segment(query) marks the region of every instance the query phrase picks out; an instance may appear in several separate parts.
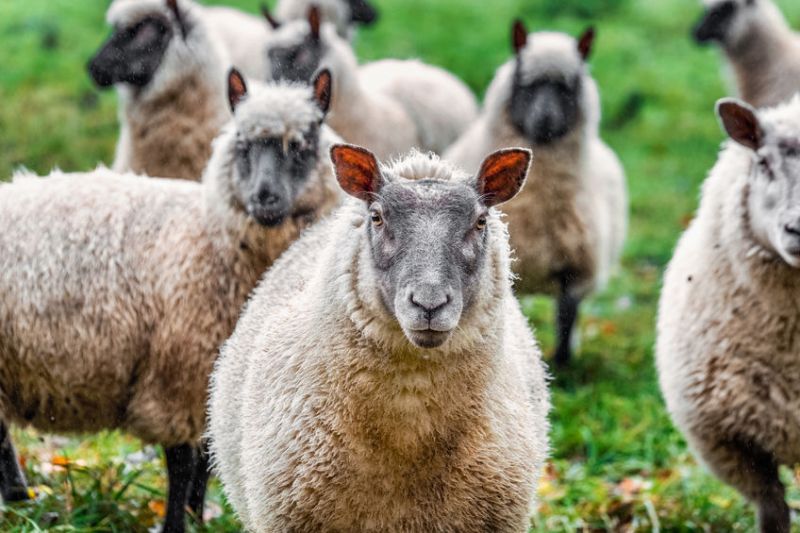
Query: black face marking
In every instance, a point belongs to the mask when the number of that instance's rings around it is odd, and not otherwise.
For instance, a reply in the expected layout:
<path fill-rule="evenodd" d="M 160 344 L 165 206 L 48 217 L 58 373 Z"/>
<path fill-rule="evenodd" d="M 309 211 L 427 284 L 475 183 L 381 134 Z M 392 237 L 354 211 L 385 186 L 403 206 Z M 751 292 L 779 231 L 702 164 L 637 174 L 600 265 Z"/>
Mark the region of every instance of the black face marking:
<path fill-rule="evenodd" d="M 522 82 L 518 63 L 513 86 L 509 112 L 513 124 L 517 130 L 535 145 L 545 145 L 559 140 L 568 134 L 576 126 L 579 116 L 579 102 L 581 91 L 581 79 L 577 75 L 571 79 L 551 78 L 542 78 L 526 84 Z"/>
<path fill-rule="evenodd" d="M 378 18 L 378 13 L 374 6 L 373 6 L 366 0 L 348 0 L 350 10 L 351 22 L 366 25 L 372 25 Z"/>
<path fill-rule="evenodd" d="M 293 141 L 284 142 L 283 138 L 266 138 L 254 140 L 241 140 L 237 146 L 236 158 L 237 180 L 235 185 L 237 198 L 246 212 L 262 225 L 270 227 L 277 226 L 294 213 L 294 205 L 297 198 L 304 188 L 317 164 L 319 128 L 315 128 L 306 134 L 303 142 Z"/>
<path fill-rule="evenodd" d="M 106 88 L 118 83 L 124 83 L 140 88 L 149 84 L 161 64 L 164 55 L 173 36 L 173 32 L 168 21 L 162 17 L 148 16 L 132 26 L 115 29 L 111 36 L 91 60 L 88 66 L 89 74 L 98 87 Z"/>
<path fill-rule="evenodd" d="M 301 44 L 285 47 L 276 47 L 269 50 L 268 55 L 272 71 L 273 79 L 308 83 L 319 67 L 325 50 L 322 42 L 308 34 Z"/>
<path fill-rule="evenodd" d="M 723 2 L 712 7 L 707 11 L 696 25 L 693 31 L 694 38 L 699 43 L 703 44 L 711 41 L 724 42 L 726 37 L 727 32 L 737 12 L 738 8 L 735 2 L 731 0 Z"/>

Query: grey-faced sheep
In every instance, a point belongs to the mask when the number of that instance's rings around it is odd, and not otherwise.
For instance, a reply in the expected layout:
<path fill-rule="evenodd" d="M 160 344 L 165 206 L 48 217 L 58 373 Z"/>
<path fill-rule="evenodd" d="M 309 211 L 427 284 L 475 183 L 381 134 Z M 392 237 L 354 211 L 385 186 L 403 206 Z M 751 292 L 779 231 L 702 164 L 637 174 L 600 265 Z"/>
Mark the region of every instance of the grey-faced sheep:
<path fill-rule="evenodd" d="M 627 199 L 624 172 L 616 156 L 599 137 L 600 104 L 597 86 L 587 69 L 586 61 L 591 50 L 595 31 L 590 29 L 577 41 L 565 34 L 544 32 L 529 34 L 518 20 L 511 30 L 516 57 L 500 67 L 488 91 L 481 116 L 455 145 L 447 151 L 445 157 L 466 168 L 476 164 L 477 154 L 504 147 L 524 146 L 533 148 L 537 162 L 532 169 L 525 189 L 501 209 L 507 214 L 512 248 L 518 258 L 513 267 L 519 277 L 516 290 L 557 295 L 557 344 L 555 363 L 564 366 L 571 359 L 572 333 L 577 319 L 579 303 L 584 297 L 604 284 L 620 255 L 627 226 Z"/>
<path fill-rule="evenodd" d="M 772 106 L 785 102 L 800 90 L 800 35 L 792 31 L 778 7 L 770 0 L 704 0 L 705 13 L 694 29 L 694 37 L 700 43 L 715 42 L 721 46 L 734 72 L 740 97 L 756 107 Z"/>
<path fill-rule="evenodd" d="M 229 67 L 229 60 L 223 46 L 215 34 L 204 22 L 202 7 L 189 0 L 115 0 L 108 9 L 107 22 L 114 27 L 113 34 L 89 63 L 89 73 L 99 87 L 116 86 L 119 98 L 121 129 L 113 169 L 118 172 L 132 172 L 154 176 L 199 180 L 211 154 L 211 142 L 230 118 L 226 97 L 225 76 Z"/>
<path fill-rule="evenodd" d="M 304 81 L 320 66 L 329 67 L 334 77 L 334 96 L 328 124 L 347 141 L 367 147 L 383 158 L 400 155 L 415 147 L 440 153 L 460 135 L 477 116 L 477 105 L 474 95 L 460 80 L 444 70 L 416 61 L 379 61 L 360 67 L 349 43 L 337 35 L 333 26 L 322 23 L 319 9 L 311 7 L 307 21 L 296 21 L 273 32 L 266 49 L 273 78 Z"/>
<path fill-rule="evenodd" d="M 243 303 L 263 272 L 305 227 L 338 204 L 340 194 L 328 156 L 329 145 L 338 139 L 321 123 L 330 99 L 330 75 L 322 71 L 313 88 L 287 85 L 258 86 L 248 95 L 243 78 L 233 70 L 230 76 L 230 100 L 236 116 L 219 137 L 202 183 L 124 175 L 103 168 L 87 173 L 67 175 L 56 172 L 44 179 L 19 174 L 11 184 L 0 185 L 0 322 L 0 437 L 4 437 L 0 450 L 0 488 L 3 498 L 19 499 L 25 488 L 5 426 L 8 422 L 51 432 L 89 432 L 120 427 L 148 443 L 160 443 L 166 450 L 170 492 L 164 531 L 184 531 L 184 507 L 187 501 L 200 517 L 206 478 L 203 467 L 192 473 L 204 428 L 208 379 L 221 343 L 231 334 Z"/>
<path fill-rule="evenodd" d="M 790 518 L 777 468 L 780 464 L 793 465 L 800 462 L 800 421 L 796 415 L 800 397 L 800 197 L 800 96 L 790 102 L 782 106 L 758 111 L 743 102 L 727 99 L 717 104 L 719 118 L 733 141 L 726 145 L 704 185 L 699 212 L 680 241 L 665 276 L 658 317 L 657 361 L 661 387 L 672 419 L 683 432 L 698 457 L 719 477 L 757 506 L 761 532 L 790 532 Z"/>
<path fill-rule="evenodd" d="M 365 149 L 345 145 L 332 148 L 332 156 L 340 185 L 354 197 L 330 219 L 308 232 L 273 266 L 254 293 L 231 339 L 225 344 L 212 377 L 209 430 L 213 458 L 230 501 L 250 531 L 527 531 L 539 473 L 547 452 L 549 395 L 539 350 L 512 291 L 507 232 L 498 212 L 492 207 L 512 198 L 522 185 L 531 157 L 527 150 L 506 150 L 489 156 L 476 177 L 470 177 L 434 156 L 415 153 L 384 167 Z"/>

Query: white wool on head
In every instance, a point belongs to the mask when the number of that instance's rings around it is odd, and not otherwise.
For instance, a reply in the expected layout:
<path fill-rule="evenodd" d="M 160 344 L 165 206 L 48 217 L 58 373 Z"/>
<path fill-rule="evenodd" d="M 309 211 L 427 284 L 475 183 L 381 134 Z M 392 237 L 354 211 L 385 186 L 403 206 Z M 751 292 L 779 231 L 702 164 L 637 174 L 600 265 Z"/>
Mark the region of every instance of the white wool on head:
<path fill-rule="evenodd" d="M 430 152 L 426 153 L 413 148 L 409 153 L 404 156 L 395 158 L 391 162 L 381 165 L 382 172 L 387 179 L 395 177 L 411 181 L 426 179 L 448 182 L 467 183 L 471 176 L 453 164 L 440 158 L 437 154 Z"/>
<path fill-rule="evenodd" d="M 266 83 L 254 82 L 249 85 L 248 95 L 237 107 L 234 116 L 236 127 L 240 134 L 250 138 L 282 136 L 290 140 L 302 141 L 304 133 L 323 120 L 324 114 L 314 100 L 311 88 L 306 84 Z"/>

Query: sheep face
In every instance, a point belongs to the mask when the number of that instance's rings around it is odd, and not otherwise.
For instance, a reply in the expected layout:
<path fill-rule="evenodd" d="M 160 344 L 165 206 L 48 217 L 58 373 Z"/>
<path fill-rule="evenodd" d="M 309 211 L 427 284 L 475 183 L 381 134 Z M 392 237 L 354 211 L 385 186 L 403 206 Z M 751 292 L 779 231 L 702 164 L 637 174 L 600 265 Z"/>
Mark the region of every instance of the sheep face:
<path fill-rule="evenodd" d="M 581 79 L 579 75 L 563 76 L 538 78 L 526 83 L 517 78 L 513 88 L 510 107 L 511 120 L 517 130 L 535 145 L 545 145 L 562 139 L 577 125 L 579 116 L 579 101 L 581 93 Z"/>
<path fill-rule="evenodd" d="M 748 218 L 753 235 L 762 246 L 779 256 L 792 267 L 800 269 L 800 137 L 796 129 L 789 131 L 782 125 L 776 126 L 769 121 L 763 120 L 752 107 L 734 99 L 725 99 L 718 103 L 717 111 L 723 126 L 734 141 L 752 151 L 753 159 L 748 178 L 748 191 L 747 204 Z"/>
<path fill-rule="evenodd" d="M 508 111 L 510 121 L 517 131 L 534 145 L 546 145 L 559 141 L 575 130 L 581 121 L 583 113 L 585 62 L 590 54 L 595 33 L 593 28 L 587 29 L 577 42 L 569 36 L 561 34 L 542 33 L 529 35 L 522 22 L 517 20 L 512 27 L 512 40 L 516 55 L 516 59 Z"/>
<path fill-rule="evenodd" d="M 129 26 L 115 28 L 112 34 L 88 64 L 89 74 L 98 87 L 106 88 L 118 83 L 123 83 L 138 87 L 143 87 L 149 84 L 159 67 L 173 35 L 169 21 L 163 16 L 148 16 Z"/>
<path fill-rule="evenodd" d="M 345 191 L 363 201 L 366 223 L 363 227 L 371 261 L 369 266 L 380 298 L 386 309 L 397 321 L 410 342 L 420 348 L 435 348 L 443 345 L 456 329 L 465 310 L 472 306 L 479 289 L 482 272 L 486 269 L 488 232 L 498 229 L 487 223 L 489 218 L 498 216 L 489 208 L 513 197 L 522 185 L 529 167 L 531 156 L 528 150 L 510 150 L 499 152 L 488 158 L 477 178 L 467 183 L 420 176 L 415 181 L 395 175 L 390 167 L 381 169 L 373 155 L 362 148 L 340 145 L 332 148 L 332 157 L 339 182 Z"/>
<path fill-rule="evenodd" d="M 272 100 L 254 101 L 244 113 L 237 113 L 237 109 L 248 96 L 245 82 L 238 70 L 232 69 L 229 75 L 229 101 L 238 127 L 233 159 L 233 195 L 235 200 L 246 213 L 264 226 L 271 227 L 279 225 L 294 212 L 296 200 L 302 194 L 317 168 L 321 126 L 330 101 L 332 79 L 328 70 L 322 70 L 315 79 L 312 94 L 308 94 L 308 88 L 299 86 L 281 86 L 272 88 L 276 93 Z"/>
<path fill-rule="evenodd" d="M 735 46 L 743 37 L 746 31 L 748 17 L 755 8 L 755 0 L 712 0 L 705 2 L 706 10 L 701 18 L 694 27 L 693 34 L 696 41 L 701 44 L 716 42 L 724 46 Z"/>
<path fill-rule="evenodd" d="M 321 14 L 319 8 L 315 6 L 309 10 L 307 24 L 300 22 L 286 27 L 280 31 L 285 32 L 289 38 L 283 39 L 284 35 L 276 35 L 274 45 L 269 46 L 267 52 L 268 59 L 273 79 L 300 82 L 307 82 L 318 68 L 327 49 L 320 34 Z"/>

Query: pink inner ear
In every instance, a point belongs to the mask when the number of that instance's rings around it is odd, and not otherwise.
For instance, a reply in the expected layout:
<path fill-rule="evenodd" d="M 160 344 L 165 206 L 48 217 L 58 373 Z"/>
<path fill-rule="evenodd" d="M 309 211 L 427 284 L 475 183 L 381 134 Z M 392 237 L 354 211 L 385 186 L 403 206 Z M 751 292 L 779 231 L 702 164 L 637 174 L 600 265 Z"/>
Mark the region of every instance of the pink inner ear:
<path fill-rule="evenodd" d="M 531 155 L 529 151 L 516 149 L 502 150 L 491 155 L 484 161 L 478 176 L 479 192 L 485 197 L 484 204 L 489 207 L 508 201 L 516 195 L 524 183 L 530 165 Z"/>

